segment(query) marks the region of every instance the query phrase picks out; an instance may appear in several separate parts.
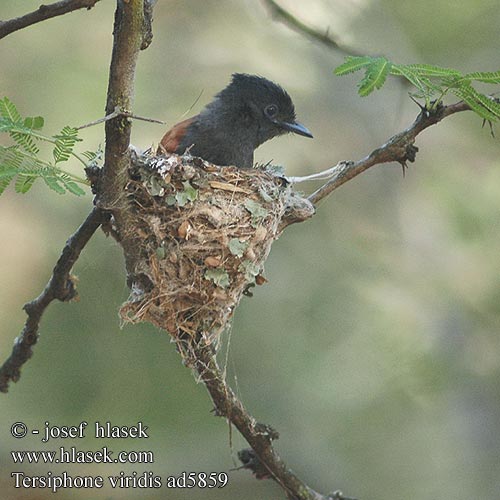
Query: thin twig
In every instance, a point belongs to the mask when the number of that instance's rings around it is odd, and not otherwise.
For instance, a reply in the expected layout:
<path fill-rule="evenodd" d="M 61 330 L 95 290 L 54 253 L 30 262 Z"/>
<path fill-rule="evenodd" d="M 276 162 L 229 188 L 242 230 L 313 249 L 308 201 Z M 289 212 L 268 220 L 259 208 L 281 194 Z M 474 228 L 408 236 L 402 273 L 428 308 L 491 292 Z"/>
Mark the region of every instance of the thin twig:
<path fill-rule="evenodd" d="M 337 165 L 318 174 L 327 173 L 331 176 L 330 180 L 309 196 L 308 200 L 315 205 L 344 183 L 358 175 L 374 165 L 391 162 L 398 162 L 405 168 L 408 161 L 413 162 L 416 151 L 414 142 L 417 135 L 427 128 L 439 122 L 446 117 L 458 112 L 470 110 L 470 107 L 463 101 L 451 105 L 438 107 L 436 110 L 430 111 L 423 109 L 412 125 L 402 132 L 395 135 L 384 144 L 362 159 L 354 162 L 341 162 Z"/>
<path fill-rule="evenodd" d="M 89 123 L 76 127 L 74 129 L 79 130 L 86 128 L 97 125 L 104 122 L 108 121 L 119 116 L 148 122 L 162 124 L 166 124 L 166 122 L 159 120 L 151 118 L 143 117 L 135 115 L 127 111 L 123 110 L 118 106 L 116 106 L 114 111 L 104 117 L 98 119 Z"/>
<path fill-rule="evenodd" d="M 116 106 L 113 112 L 105 116 L 86 124 L 76 127 L 75 128 L 76 130 L 80 130 L 86 128 L 90 128 L 88 127 L 94 126 L 120 116 L 123 116 L 123 112 L 119 106 Z"/>
<path fill-rule="evenodd" d="M 276 20 L 284 24 L 296 32 L 312 40 L 320 43 L 330 49 L 341 53 L 347 56 L 363 56 L 368 55 L 342 43 L 338 38 L 331 35 L 329 29 L 322 31 L 307 25 L 273 0 L 261 0 Z M 404 88 L 409 87 L 409 83 L 404 77 L 397 75 L 396 80 L 402 84 Z"/>
<path fill-rule="evenodd" d="M 203 94 L 204 93 L 204 89 L 202 89 L 199 94 L 198 96 L 185 112 L 181 114 L 181 119 L 188 115 L 194 107 L 196 105 Z"/>
<path fill-rule="evenodd" d="M 313 40 L 319 42 L 327 47 L 341 52 L 346 55 L 362 55 L 361 53 L 352 48 L 345 45 L 336 38 L 330 35 L 329 30 L 323 32 L 309 26 L 304 23 L 289 12 L 273 0 L 262 0 L 264 4 L 269 10 L 274 18 L 287 26 L 297 32 L 304 35 Z"/>
<path fill-rule="evenodd" d="M 0 21 L 0 39 L 14 32 L 50 18 L 66 14 L 72 11 L 81 9 L 83 8 L 90 9 L 100 0 L 63 0 L 47 5 L 42 5 L 36 10 L 22 16 L 5 21 Z"/>
<path fill-rule="evenodd" d="M 106 216 L 99 208 L 94 208 L 76 232 L 68 239 L 54 268 L 50 279 L 42 293 L 34 300 L 24 305 L 24 309 L 28 316 L 21 334 L 16 338 L 12 353 L 0 369 L 0 392 L 7 392 L 10 381 L 16 382 L 20 379 L 22 365 L 33 355 L 33 346 L 37 343 L 39 326 L 44 311 L 53 300 L 59 300 L 65 302 L 72 300 L 77 296 L 75 282 L 70 272 L 81 252 L 97 229 L 106 220 Z"/>

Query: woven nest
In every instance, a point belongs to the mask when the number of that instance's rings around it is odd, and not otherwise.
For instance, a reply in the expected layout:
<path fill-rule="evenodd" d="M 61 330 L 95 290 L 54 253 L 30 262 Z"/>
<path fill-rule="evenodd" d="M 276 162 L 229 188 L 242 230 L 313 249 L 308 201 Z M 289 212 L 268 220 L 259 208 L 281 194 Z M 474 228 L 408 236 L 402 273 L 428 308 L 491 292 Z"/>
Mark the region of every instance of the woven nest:
<path fill-rule="evenodd" d="M 291 189 L 284 178 L 264 170 L 216 166 L 199 159 L 186 156 L 171 155 L 154 157 L 138 157 L 133 159 L 126 190 L 128 198 L 125 207 L 114 212 L 113 230 L 124 249 L 131 295 L 119 313 L 125 322 L 147 321 L 167 331 L 176 340 L 203 339 L 208 343 L 213 344 L 228 324 L 236 307 L 244 294 L 250 294 L 251 286 L 264 283 L 263 267 L 272 243 L 279 233 L 280 223 L 288 207 Z"/>

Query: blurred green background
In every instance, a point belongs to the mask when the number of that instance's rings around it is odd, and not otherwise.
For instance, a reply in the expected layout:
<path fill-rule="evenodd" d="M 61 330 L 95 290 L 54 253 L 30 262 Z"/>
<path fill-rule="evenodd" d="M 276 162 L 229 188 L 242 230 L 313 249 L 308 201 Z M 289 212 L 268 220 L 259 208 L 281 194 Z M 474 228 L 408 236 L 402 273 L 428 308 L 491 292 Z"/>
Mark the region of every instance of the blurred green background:
<path fill-rule="evenodd" d="M 227 361 L 228 379 L 254 417 L 277 428 L 282 436 L 275 445 L 288 464 L 312 487 L 325 493 L 338 488 L 362 500 L 497 498 L 500 487 L 500 186 L 499 143 L 472 113 L 461 113 L 424 132 L 416 142 L 421 151 L 403 179 L 399 165 L 377 166 L 344 186 L 322 204 L 312 221 L 289 228 L 275 245 L 266 267 L 269 282 L 240 304 L 231 330 Z M 212 416 L 207 392 L 183 365 L 165 333 L 147 325 L 120 327 L 117 310 L 127 295 L 122 257 L 116 244 L 99 233 L 92 239 L 76 266 L 81 301 L 70 304 L 53 303 L 43 318 L 40 341 L 18 384 L 0 398 L 0 487 L 2 499 L 52 499 L 47 490 L 14 490 L 11 470 L 33 475 L 66 470 L 74 474 L 103 475 L 150 471 L 164 477 L 187 471 L 226 471 L 238 465 L 235 453 L 247 444 L 221 420 Z M 256 160 L 283 164 L 290 175 L 313 173 L 344 159 L 359 159 L 413 121 L 418 109 L 396 83 L 363 100 L 356 95 L 356 77 L 336 78 L 331 71 L 343 58 L 274 22 L 260 0 L 159 1 L 155 9 L 153 46 L 141 54 L 137 73 L 135 113 L 175 123 L 187 113 L 197 113 L 236 71 L 261 74 L 282 84 L 294 98 L 298 117 L 315 135 L 314 141 L 291 135 L 269 142 L 257 151 Z M 306 23 L 335 33 L 362 53 L 383 54 L 400 63 L 425 62 L 474 71 L 498 69 L 500 10 L 494 0 L 423 0 L 416 2 L 353 0 L 280 1 Z M 44 115 L 48 132 L 55 133 L 65 125 L 82 125 L 103 116 L 111 43 L 114 1 L 103 0 L 90 11 L 79 11 L 12 34 L 0 42 L 0 95 L 10 97 L 24 115 Z M 41 292 L 64 243 L 90 210 L 92 197 L 57 196 L 39 182 L 26 197 L 9 190 L 1 197 L 0 235 L 0 353 L 3 362 L 24 322 L 23 304 Z M 272 481 L 256 481 L 247 471 L 232 471 L 227 488 L 216 490 L 67 490 L 57 493 L 57 499 L 281 499 L 285 494 Z M 106 445 L 115 450 L 152 450 L 156 463 L 125 466 L 87 464 L 65 467 L 11 464 L 10 449 L 58 449 L 60 445 L 89 451 Z M 43 445 L 35 435 L 18 441 L 10 437 L 10 425 L 18 420 L 43 431 L 44 421 L 56 425 L 77 425 L 83 420 L 129 425 L 142 421 L 149 427 L 149 440 L 59 440 Z M 160 139 L 165 126 L 135 121 L 132 143 L 143 148 Z M 0 17 L 6 19 L 38 8 L 39 0 L 1 0 Z M 103 141 L 103 126 L 83 130 L 84 149 L 96 149 Z M 312 192 L 314 184 L 301 187 Z"/>

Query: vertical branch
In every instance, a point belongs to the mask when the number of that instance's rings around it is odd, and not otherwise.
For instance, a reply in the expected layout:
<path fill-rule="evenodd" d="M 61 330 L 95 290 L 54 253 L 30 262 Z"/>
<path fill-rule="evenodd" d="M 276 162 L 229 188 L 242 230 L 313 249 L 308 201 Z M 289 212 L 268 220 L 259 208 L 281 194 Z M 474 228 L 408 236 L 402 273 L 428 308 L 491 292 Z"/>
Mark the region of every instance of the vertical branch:
<path fill-rule="evenodd" d="M 114 25 L 114 39 L 107 96 L 106 115 L 110 114 L 116 109 L 127 112 L 131 110 L 134 96 L 134 82 L 136 66 L 139 51 L 143 42 L 142 32 L 144 27 L 144 5 L 143 0 L 117 0 Z M 103 208 L 110 208 L 114 206 L 122 193 L 129 164 L 128 148 L 130 143 L 131 123 L 130 119 L 122 115 L 106 122 L 105 131 L 106 138 L 105 159 L 102 178 L 97 201 L 98 205 Z"/>

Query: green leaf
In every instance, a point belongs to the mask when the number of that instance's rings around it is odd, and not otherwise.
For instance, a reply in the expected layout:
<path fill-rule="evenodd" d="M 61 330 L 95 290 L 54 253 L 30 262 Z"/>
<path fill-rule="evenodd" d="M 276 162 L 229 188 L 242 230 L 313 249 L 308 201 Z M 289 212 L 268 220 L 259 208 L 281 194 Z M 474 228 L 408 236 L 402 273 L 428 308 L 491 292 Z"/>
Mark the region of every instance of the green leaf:
<path fill-rule="evenodd" d="M 17 131 L 12 130 L 9 134 L 11 137 L 17 144 L 19 146 L 27 152 L 35 155 L 39 153 L 39 148 L 35 144 L 33 137 L 30 135 L 30 131 L 25 131 L 20 129 Z"/>
<path fill-rule="evenodd" d="M 0 146 L 0 170 L 8 168 L 15 172 L 20 168 L 23 162 L 23 154 L 19 150 L 17 145 L 15 146 L 6 147 Z"/>
<path fill-rule="evenodd" d="M 38 116 L 34 117 L 28 117 L 24 119 L 23 124 L 25 128 L 36 130 L 42 129 L 44 124 L 44 120 L 42 116 Z"/>
<path fill-rule="evenodd" d="M 402 76 L 418 89 L 422 92 L 423 96 L 431 96 L 434 92 L 438 92 L 441 90 L 440 87 L 432 83 L 432 81 L 427 77 L 422 75 L 417 72 L 412 71 L 410 67 L 403 65 L 394 65 L 391 69 L 391 75 Z"/>
<path fill-rule="evenodd" d="M 459 77 L 462 75 L 458 71 L 453 69 L 440 67 L 439 66 L 424 64 L 411 64 L 409 65 L 405 65 L 406 68 L 415 74 L 426 77 L 440 77 L 438 78 L 447 77 Z"/>
<path fill-rule="evenodd" d="M 159 246 L 161 247 L 157 247 L 155 251 L 157 257 L 161 260 L 165 259 L 166 255 L 166 250 L 164 246 Z"/>
<path fill-rule="evenodd" d="M 2 98 L 4 99 L 0 99 L 0 116 L 14 123 L 21 122 L 22 120 L 20 115 L 15 105 L 6 97 Z"/>
<path fill-rule="evenodd" d="M 458 88 L 462 86 L 465 86 L 470 85 L 470 80 L 466 80 L 459 75 L 459 76 L 453 75 L 455 76 L 450 76 L 442 77 L 440 82 L 442 90 L 450 90 L 454 88 Z"/>
<path fill-rule="evenodd" d="M 55 141 L 55 145 L 53 151 L 53 156 L 56 164 L 60 162 L 67 161 L 70 157 L 76 142 L 82 140 L 77 137 L 78 130 L 72 127 L 65 126 L 59 134 L 54 136 Z"/>
<path fill-rule="evenodd" d="M 181 191 L 176 193 L 175 198 L 176 203 L 179 207 L 183 207 L 187 204 L 188 200 L 186 193 L 183 191 Z"/>
<path fill-rule="evenodd" d="M 255 201 L 251 199 L 249 199 L 245 201 L 244 205 L 245 207 L 252 216 L 258 218 L 263 218 L 267 216 L 268 212 L 262 205 Z"/>
<path fill-rule="evenodd" d="M 500 104 L 492 98 L 488 96 L 478 92 L 474 89 L 477 101 L 482 104 L 484 108 L 488 109 L 491 112 L 498 118 L 500 118 Z"/>
<path fill-rule="evenodd" d="M 61 178 L 61 182 L 63 183 L 65 188 L 71 193 L 77 196 L 81 196 L 86 194 L 84 190 L 75 182 L 68 179 Z"/>
<path fill-rule="evenodd" d="M 374 59 L 372 64 L 368 66 L 364 77 L 357 87 L 359 87 L 358 92 L 363 97 L 368 95 L 376 89 L 380 89 L 385 82 L 391 68 L 391 63 L 385 58 L 381 57 L 381 58 Z"/>
<path fill-rule="evenodd" d="M 251 216 L 251 223 L 253 227 L 257 227 L 258 224 L 268 215 L 268 211 L 261 204 L 251 199 L 246 200 L 244 205 L 246 209 L 250 212 Z"/>
<path fill-rule="evenodd" d="M 248 247 L 248 242 L 242 241 L 237 238 L 231 238 L 233 239 L 229 240 L 228 247 L 230 252 L 234 255 L 241 258 L 244 254 L 246 250 Z"/>
<path fill-rule="evenodd" d="M 35 181 L 37 177 L 36 175 L 32 175 L 20 173 L 17 177 L 15 184 L 15 191 L 18 193 L 24 194 L 29 191 Z"/>
<path fill-rule="evenodd" d="M 198 190 L 191 185 L 189 181 L 182 182 L 184 187 L 183 191 L 178 191 L 175 196 L 176 201 L 179 207 L 183 207 L 187 202 L 191 201 L 191 202 L 196 200 L 198 196 Z"/>
<path fill-rule="evenodd" d="M 95 151 L 86 151 L 82 153 L 83 156 L 89 160 L 88 166 L 99 166 L 99 162 L 103 159 L 103 152 L 99 145 L 99 148 Z"/>
<path fill-rule="evenodd" d="M 188 200 L 192 202 L 196 200 L 198 196 L 198 190 L 193 187 L 190 183 L 189 181 L 184 181 L 186 182 L 183 182 L 184 191 L 186 194 Z"/>
<path fill-rule="evenodd" d="M 183 207 L 187 204 L 188 200 L 186 193 L 183 191 L 181 191 L 176 193 L 175 198 L 176 203 L 179 207 Z"/>
<path fill-rule="evenodd" d="M 17 170 L 0 165 L 0 195 L 3 193 L 13 179 L 17 173 Z"/>
<path fill-rule="evenodd" d="M 367 56 L 348 56 L 343 64 L 337 66 L 334 70 L 334 75 L 340 76 L 355 72 L 373 63 L 374 58 Z"/>
<path fill-rule="evenodd" d="M 86 151 L 82 153 L 82 156 L 86 157 L 89 161 L 93 161 L 97 157 L 97 153 L 93 151 Z"/>
<path fill-rule="evenodd" d="M 177 201 L 177 200 L 176 196 L 172 195 L 167 195 L 167 198 L 166 196 L 165 201 L 168 206 L 172 206 L 176 205 Z"/>
<path fill-rule="evenodd" d="M 0 132 L 7 132 L 11 130 L 12 128 L 12 122 L 2 117 L 0 117 Z"/>
<path fill-rule="evenodd" d="M 162 196 L 165 192 L 165 188 L 164 183 L 162 183 L 156 175 L 151 175 L 151 176 L 145 183 L 147 189 L 149 193 L 153 196 Z"/>
<path fill-rule="evenodd" d="M 15 176 L 18 172 L 18 168 L 12 166 L 8 164 L 4 164 L 0 163 L 0 178 L 7 177 Z"/>
<path fill-rule="evenodd" d="M 41 140 L 48 142 L 55 142 L 54 155 L 55 163 L 68 159 L 76 142 L 80 140 L 77 136 L 77 130 L 71 127 L 64 127 L 60 134 L 53 137 L 46 137 L 34 130 L 41 130 L 44 124 L 44 119 L 38 116 L 22 119 L 14 104 L 6 97 L 0 100 L 0 132 L 7 132 L 16 144 L 6 147 L 0 146 L 0 195 L 15 177 L 15 190 L 19 193 L 27 193 L 37 178 L 42 178 L 48 187 L 60 194 L 68 192 L 80 196 L 86 193 L 78 184 L 78 182 L 85 182 L 74 175 L 64 172 L 55 165 L 38 157 L 39 149 L 34 141 Z"/>
<path fill-rule="evenodd" d="M 230 283 L 230 279 L 228 274 L 226 270 L 222 269 L 207 269 L 204 274 L 204 278 L 213 282 L 217 286 L 223 288 L 227 288 Z"/>
<path fill-rule="evenodd" d="M 500 70 L 495 72 L 476 72 L 468 73 L 463 76 L 464 79 L 479 81 L 485 83 L 496 84 L 500 84 Z"/>
<path fill-rule="evenodd" d="M 462 86 L 459 88 L 451 89 L 452 92 L 468 104 L 472 110 L 482 118 L 489 121 L 493 122 L 497 121 L 500 116 L 500 112 L 499 105 L 492 100 L 476 91 L 471 85 L 467 86 Z"/>
<path fill-rule="evenodd" d="M 65 194 L 66 190 L 59 184 L 59 180 L 54 176 L 47 175 L 42 177 L 47 186 L 52 190 L 58 193 L 59 194 Z"/>

